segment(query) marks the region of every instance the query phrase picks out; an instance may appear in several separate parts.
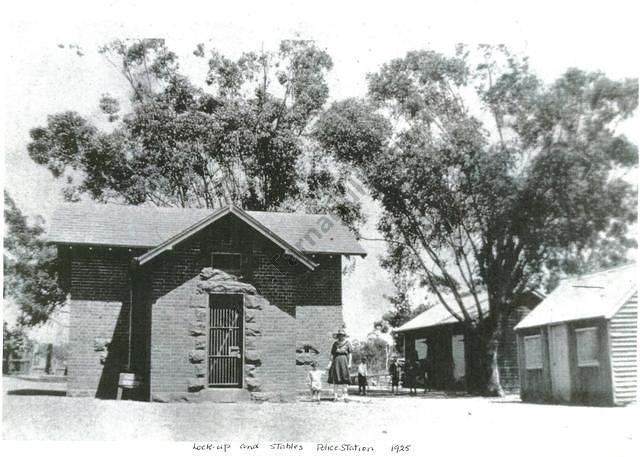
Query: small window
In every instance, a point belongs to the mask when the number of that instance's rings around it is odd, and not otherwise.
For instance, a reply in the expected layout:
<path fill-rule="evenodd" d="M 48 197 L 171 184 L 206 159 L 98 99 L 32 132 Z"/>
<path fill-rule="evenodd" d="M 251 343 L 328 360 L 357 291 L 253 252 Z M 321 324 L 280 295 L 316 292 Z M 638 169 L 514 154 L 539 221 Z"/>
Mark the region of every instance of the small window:
<path fill-rule="evenodd" d="M 232 274 L 236 276 L 240 274 L 242 269 L 242 255 L 238 253 L 213 252 L 211 256 L 211 266 L 214 268 L 219 269 L 227 273 Z"/>
<path fill-rule="evenodd" d="M 525 369 L 542 369 L 542 352 L 541 335 L 533 335 L 524 337 L 525 361 Z"/>
<path fill-rule="evenodd" d="M 575 329 L 576 336 L 577 356 L 577 363 L 578 367 L 595 367 L 599 366 L 599 348 L 598 327 L 588 327 L 588 328 Z"/>
<path fill-rule="evenodd" d="M 422 360 L 427 358 L 428 347 L 426 338 L 419 338 L 414 340 L 414 347 L 416 354 L 418 360 Z"/>

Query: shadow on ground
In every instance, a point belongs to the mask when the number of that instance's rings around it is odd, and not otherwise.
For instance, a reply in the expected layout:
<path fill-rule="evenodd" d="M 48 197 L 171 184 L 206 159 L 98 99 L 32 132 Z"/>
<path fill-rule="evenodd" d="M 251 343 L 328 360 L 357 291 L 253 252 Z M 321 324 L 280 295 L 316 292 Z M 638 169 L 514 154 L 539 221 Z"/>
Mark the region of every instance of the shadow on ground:
<path fill-rule="evenodd" d="M 5 376 L 5 378 L 38 383 L 63 383 L 67 382 L 67 376 L 45 375 L 37 375 L 33 376 L 23 375 L 18 375 L 16 376 Z"/>
<path fill-rule="evenodd" d="M 419 390 L 417 394 L 411 394 L 408 389 L 406 390 L 402 389 L 397 394 L 392 394 L 390 390 L 380 389 L 372 389 L 367 391 L 367 394 L 362 396 L 358 394 L 357 388 L 349 388 L 349 398 L 354 399 L 379 398 L 401 398 L 424 399 L 440 399 L 463 398 L 470 398 L 475 396 L 464 392 L 425 391 Z M 321 401 L 333 401 L 333 395 L 327 390 L 323 390 Z M 298 397 L 298 401 L 307 401 L 311 402 L 308 392 L 299 392 Z"/>
<path fill-rule="evenodd" d="M 16 389 L 7 391 L 7 395 L 30 396 L 66 396 L 66 391 L 62 390 L 35 389 Z"/>
<path fill-rule="evenodd" d="M 3 375 L 2 380 L 2 386 L 3 394 L 9 396 L 23 396 L 46 397 L 65 397 L 67 393 L 66 377 L 45 375 L 37 376 L 28 376 L 24 375 L 12 376 Z"/>
<path fill-rule="evenodd" d="M 432 391 L 425 393 L 421 391 L 416 394 L 412 394 L 407 391 L 401 391 L 393 395 L 390 391 L 367 391 L 367 393 L 362 397 L 370 397 L 395 398 L 399 397 L 432 399 L 443 398 L 449 398 L 472 397 L 473 395 L 461 392 L 454 392 Z M 359 397 L 360 395 L 356 392 L 350 392 L 350 396 Z"/>

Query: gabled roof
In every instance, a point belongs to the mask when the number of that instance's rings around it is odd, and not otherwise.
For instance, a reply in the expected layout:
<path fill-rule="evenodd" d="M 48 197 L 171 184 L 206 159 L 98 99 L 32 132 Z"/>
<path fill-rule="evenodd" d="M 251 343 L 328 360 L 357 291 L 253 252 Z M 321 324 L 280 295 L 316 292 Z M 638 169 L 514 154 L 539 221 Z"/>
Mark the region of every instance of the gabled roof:
<path fill-rule="evenodd" d="M 575 320 L 594 318 L 611 318 L 618 310 L 637 290 L 637 268 L 636 263 L 617 268 L 565 279 L 530 313 L 514 328 L 521 329 Z"/>
<path fill-rule="evenodd" d="M 333 216 L 318 214 L 290 213 L 275 212 L 244 211 L 246 214 L 257 221 L 289 243 L 306 253 L 366 256 L 366 252 L 359 244 L 354 235 L 340 220 L 337 216 Z M 311 237 L 313 245 L 307 240 L 309 230 L 313 229 L 317 230 L 330 218 L 332 228 L 318 240 L 316 236 Z"/>
<path fill-rule="evenodd" d="M 137 258 L 138 264 L 143 265 L 164 252 L 171 249 L 180 242 L 184 241 L 196 233 L 228 214 L 233 214 L 280 247 L 287 253 L 291 255 L 304 265 L 313 270 L 317 265 L 306 257 L 302 252 L 250 216 L 241 209 L 234 206 L 228 206 L 216 210 L 212 213 L 201 220 L 165 241 Z"/>
<path fill-rule="evenodd" d="M 182 236 L 205 226 L 223 216 L 232 212 L 289 252 L 293 254 L 310 254 L 367 255 L 348 228 L 334 217 L 330 219 L 332 226 L 325 234 L 320 228 L 325 227 L 329 216 L 292 213 L 281 213 L 246 211 L 236 207 L 227 207 L 214 210 L 207 209 L 166 208 L 102 204 L 72 204 L 67 203 L 59 206 L 54 212 L 47 238 L 52 242 L 62 244 L 95 245 L 154 249 Z"/>
<path fill-rule="evenodd" d="M 212 210 L 145 207 L 120 205 L 80 204 L 67 203 L 58 206 L 53 213 L 50 226 L 47 235 L 49 240 L 56 243 L 147 248 L 155 247 L 167 239 L 175 235 L 211 214 Z"/>
<path fill-rule="evenodd" d="M 459 322 L 440 302 L 422 313 L 393 331 L 398 333 L 441 325 L 447 324 L 451 324 Z M 463 304 L 469 315 L 474 320 L 478 318 L 478 313 L 473 295 L 465 295 L 462 299 Z M 488 296 L 485 291 L 478 295 L 480 306 L 484 316 L 489 310 Z M 457 302 L 451 297 L 450 304 L 451 309 L 461 315 L 460 307 Z"/>

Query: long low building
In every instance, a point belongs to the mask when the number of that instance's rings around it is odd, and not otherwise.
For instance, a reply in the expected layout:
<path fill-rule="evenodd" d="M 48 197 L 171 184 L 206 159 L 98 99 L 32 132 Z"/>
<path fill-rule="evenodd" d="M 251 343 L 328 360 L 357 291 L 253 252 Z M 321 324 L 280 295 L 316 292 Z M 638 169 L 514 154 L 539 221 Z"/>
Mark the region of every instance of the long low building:
<path fill-rule="evenodd" d="M 520 364 L 521 396 L 524 401 L 610 405 L 623 405 L 636 401 L 638 384 L 638 320 L 637 269 L 635 263 L 618 268 L 563 280 L 557 288 L 537 307 L 516 326 Z"/>
<path fill-rule="evenodd" d="M 402 338 L 407 363 L 417 362 L 426 368 L 429 374 L 430 384 L 433 389 L 453 391 L 458 390 L 476 391 L 482 388 L 482 359 L 484 355 L 468 330 L 442 304 L 438 303 L 394 331 Z M 521 295 L 517 304 L 507 318 L 498 350 L 498 363 L 502 387 L 509 392 L 516 392 L 519 388 L 518 368 L 516 339 L 513 327 L 541 301 L 542 295 L 532 292 Z M 462 301 L 471 319 L 478 320 L 477 308 L 474 297 L 467 294 Z M 489 305 L 486 293 L 481 293 L 478 298 L 483 317 L 489 313 Z M 458 305 L 452 300 L 452 308 L 457 311 Z"/>

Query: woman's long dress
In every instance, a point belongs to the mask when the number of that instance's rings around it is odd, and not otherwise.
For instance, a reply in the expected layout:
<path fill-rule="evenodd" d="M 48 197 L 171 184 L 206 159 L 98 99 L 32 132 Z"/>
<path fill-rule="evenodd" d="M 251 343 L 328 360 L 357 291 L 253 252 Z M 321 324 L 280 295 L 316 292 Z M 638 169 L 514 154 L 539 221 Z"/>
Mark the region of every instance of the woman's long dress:
<path fill-rule="evenodd" d="M 337 341 L 333 344 L 331 351 L 332 357 L 332 362 L 329 371 L 328 382 L 331 384 L 350 384 L 350 376 L 348 364 L 348 359 L 349 355 L 352 351 L 350 343 L 347 341 L 341 343 Z"/>

